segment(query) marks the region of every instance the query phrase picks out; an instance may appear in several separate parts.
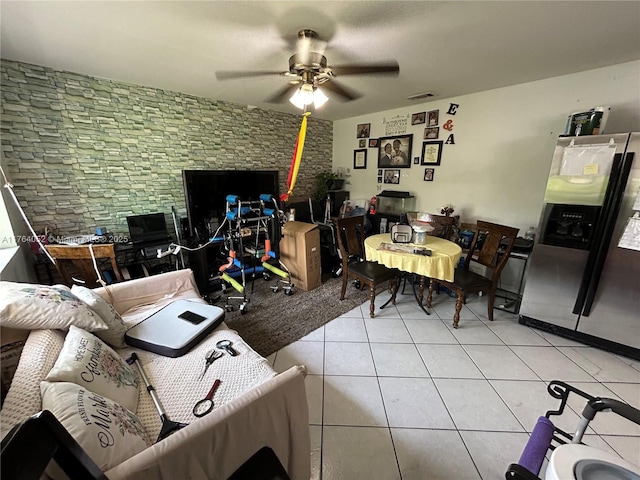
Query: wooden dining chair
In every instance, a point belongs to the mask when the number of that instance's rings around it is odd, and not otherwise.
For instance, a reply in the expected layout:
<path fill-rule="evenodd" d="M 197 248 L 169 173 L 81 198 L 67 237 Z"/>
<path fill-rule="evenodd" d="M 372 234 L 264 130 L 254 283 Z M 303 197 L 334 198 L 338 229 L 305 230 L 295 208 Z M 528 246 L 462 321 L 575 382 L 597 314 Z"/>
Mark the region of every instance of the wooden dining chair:
<path fill-rule="evenodd" d="M 427 299 L 427 307 L 431 309 L 434 286 L 441 285 L 456 293 L 456 304 L 452 327 L 457 328 L 461 309 L 466 300 L 466 295 L 473 293 L 480 293 L 487 294 L 488 312 L 488 317 L 492 322 L 496 290 L 500 274 L 507 262 L 519 230 L 515 228 L 478 220 L 472 242 L 463 265 L 456 268 L 452 282 L 431 278 L 429 285 Z M 487 276 L 474 272 L 469 268 L 472 263 L 486 268 Z M 480 237 L 484 238 L 482 245 L 476 248 Z"/>
<path fill-rule="evenodd" d="M 389 282 L 389 290 L 393 292 L 392 301 L 395 305 L 395 281 L 397 270 L 388 268 L 376 262 L 367 261 L 365 257 L 364 242 L 364 216 L 343 217 L 336 220 L 338 243 L 341 257 L 343 281 L 340 300 L 344 300 L 347 284 L 351 278 L 369 286 L 370 294 L 370 317 L 374 318 L 376 287 L 385 282 Z"/>
<path fill-rule="evenodd" d="M 97 268 L 101 270 L 99 264 L 103 260 L 108 260 L 116 280 L 120 282 L 124 280 L 117 263 L 115 253 L 114 244 L 94 244 L 77 246 L 65 245 L 46 245 L 45 247 L 51 256 L 55 261 L 56 268 L 63 280 L 64 284 L 70 287 L 75 284 L 84 286 L 88 288 L 94 288 L 102 286 L 98 280 L 98 274 L 94 265 L 94 258 L 96 262 Z"/>
<path fill-rule="evenodd" d="M 449 216 L 424 213 L 411 212 L 406 214 L 410 224 L 413 222 L 422 223 L 427 223 L 434 227 L 434 230 L 427 234 L 430 235 L 449 240 L 451 237 L 453 225 L 455 221 L 455 217 Z"/>

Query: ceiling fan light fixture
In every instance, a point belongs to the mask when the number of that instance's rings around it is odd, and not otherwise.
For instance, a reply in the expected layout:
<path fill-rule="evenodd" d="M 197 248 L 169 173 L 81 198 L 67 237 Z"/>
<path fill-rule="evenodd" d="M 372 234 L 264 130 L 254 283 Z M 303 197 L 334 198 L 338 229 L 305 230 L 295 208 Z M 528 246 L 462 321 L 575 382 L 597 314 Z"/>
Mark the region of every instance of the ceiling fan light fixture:
<path fill-rule="evenodd" d="M 319 89 L 310 84 L 304 84 L 299 87 L 290 99 L 290 102 L 299 109 L 305 109 L 305 107 L 313 103 L 316 109 L 320 107 L 328 100 L 328 97 Z"/>
<path fill-rule="evenodd" d="M 298 88 L 290 99 L 291 103 L 298 108 L 304 109 L 306 105 L 310 105 L 313 101 L 313 86 L 309 84 L 303 84 Z"/>
<path fill-rule="evenodd" d="M 323 106 L 328 100 L 328 98 L 320 88 L 316 88 L 314 92 L 314 107 L 317 109 Z"/>

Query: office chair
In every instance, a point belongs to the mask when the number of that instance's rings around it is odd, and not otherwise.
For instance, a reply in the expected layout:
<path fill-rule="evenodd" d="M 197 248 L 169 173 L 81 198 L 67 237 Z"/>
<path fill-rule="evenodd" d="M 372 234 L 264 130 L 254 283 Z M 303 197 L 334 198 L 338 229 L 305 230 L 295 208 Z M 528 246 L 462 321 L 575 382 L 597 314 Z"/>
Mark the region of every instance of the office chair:
<path fill-rule="evenodd" d="M 343 217 L 336 220 L 338 243 L 342 261 L 342 271 L 343 282 L 340 299 L 344 299 L 347 283 L 350 278 L 358 281 L 369 286 L 370 290 L 370 316 L 374 318 L 376 287 L 384 282 L 395 282 L 397 271 L 375 262 L 366 261 L 364 246 L 364 216 Z M 392 301 L 395 305 L 395 287 L 393 291 Z M 391 283 L 389 287 L 393 287 L 395 283 Z"/>
<path fill-rule="evenodd" d="M 441 285 L 456 293 L 456 304 L 452 327 L 458 328 L 461 307 L 466 301 L 466 295 L 472 293 L 482 293 L 488 295 L 488 319 L 493 321 L 493 311 L 496 291 L 500 274 L 507 262 L 519 230 L 515 228 L 478 220 L 471 244 L 463 265 L 456 268 L 453 282 L 431 278 L 429 285 L 427 300 L 427 307 L 431 309 L 433 290 L 434 286 Z M 469 269 L 472 262 L 486 268 L 487 276 L 476 273 Z M 479 245 L 479 238 L 482 238 L 482 246 Z"/>
<path fill-rule="evenodd" d="M 123 277 L 117 263 L 115 255 L 114 244 L 91 244 L 89 245 L 74 246 L 66 245 L 46 245 L 45 247 L 51 256 L 55 261 L 56 268 L 63 280 L 64 284 L 70 287 L 75 284 L 84 286 L 88 288 L 94 288 L 102 286 L 98 279 L 103 277 L 98 275 L 99 268 L 97 265 L 97 260 L 108 259 L 115 278 L 119 282 L 123 281 Z M 96 263 L 94 266 L 94 259 Z"/>

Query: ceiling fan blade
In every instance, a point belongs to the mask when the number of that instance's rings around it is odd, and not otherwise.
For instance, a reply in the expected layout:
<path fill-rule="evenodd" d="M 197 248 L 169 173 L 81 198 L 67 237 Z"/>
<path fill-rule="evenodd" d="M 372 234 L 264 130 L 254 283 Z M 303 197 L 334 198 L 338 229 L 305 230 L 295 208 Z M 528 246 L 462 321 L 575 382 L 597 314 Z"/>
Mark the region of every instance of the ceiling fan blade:
<path fill-rule="evenodd" d="M 286 100 L 293 95 L 294 91 L 299 87 L 299 81 L 294 83 L 290 83 L 280 90 L 275 93 L 264 101 L 267 103 L 280 103 Z"/>
<path fill-rule="evenodd" d="M 221 71 L 215 72 L 216 80 L 224 80 L 241 78 L 250 77 L 265 76 L 274 75 L 283 75 L 287 72 L 279 71 Z"/>
<path fill-rule="evenodd" d="M 349 101 L 354 100 L 362 96 L 353 90 L 349 90 L 339 84 L 335 80 L 331 80 L 321 84 L 320 87 L 336 94 L 343 98 L 344 100 Z"/>
<path fill-rule="evenodd" d="M 373 74 L 388 74 L 397 76 L 399 73 L 399 66 L 397 62 L 389 62 L 391 63 L 377 64 L 354 65 L 338 66 L 330 66 L 331 70 L 335 76 L 348 75 Z"/>

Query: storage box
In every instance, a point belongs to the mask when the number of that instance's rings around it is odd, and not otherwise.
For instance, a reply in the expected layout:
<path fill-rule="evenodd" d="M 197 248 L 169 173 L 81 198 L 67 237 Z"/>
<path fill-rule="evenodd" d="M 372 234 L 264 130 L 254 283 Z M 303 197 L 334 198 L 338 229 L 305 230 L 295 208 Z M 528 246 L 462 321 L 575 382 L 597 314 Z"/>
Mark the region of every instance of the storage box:
<path fill-rule="evenodd" d="M 305 291 L 309 291 L 321 285 L 320 233 L 317 225 L 303 222 L 289 221 L 283 226 L 283 235 L 279 245 L 280 249 L 280 259 L 290 271 L 294 285 Z"/>
<path fill-rule="evenodd" d="M 411 211 L 415 211 L 415 197 L 409 194 L 409 192 L 393 191 L 385 190 L 376 196 L 376 213 L 381 214 L 399 215 Z"/>

